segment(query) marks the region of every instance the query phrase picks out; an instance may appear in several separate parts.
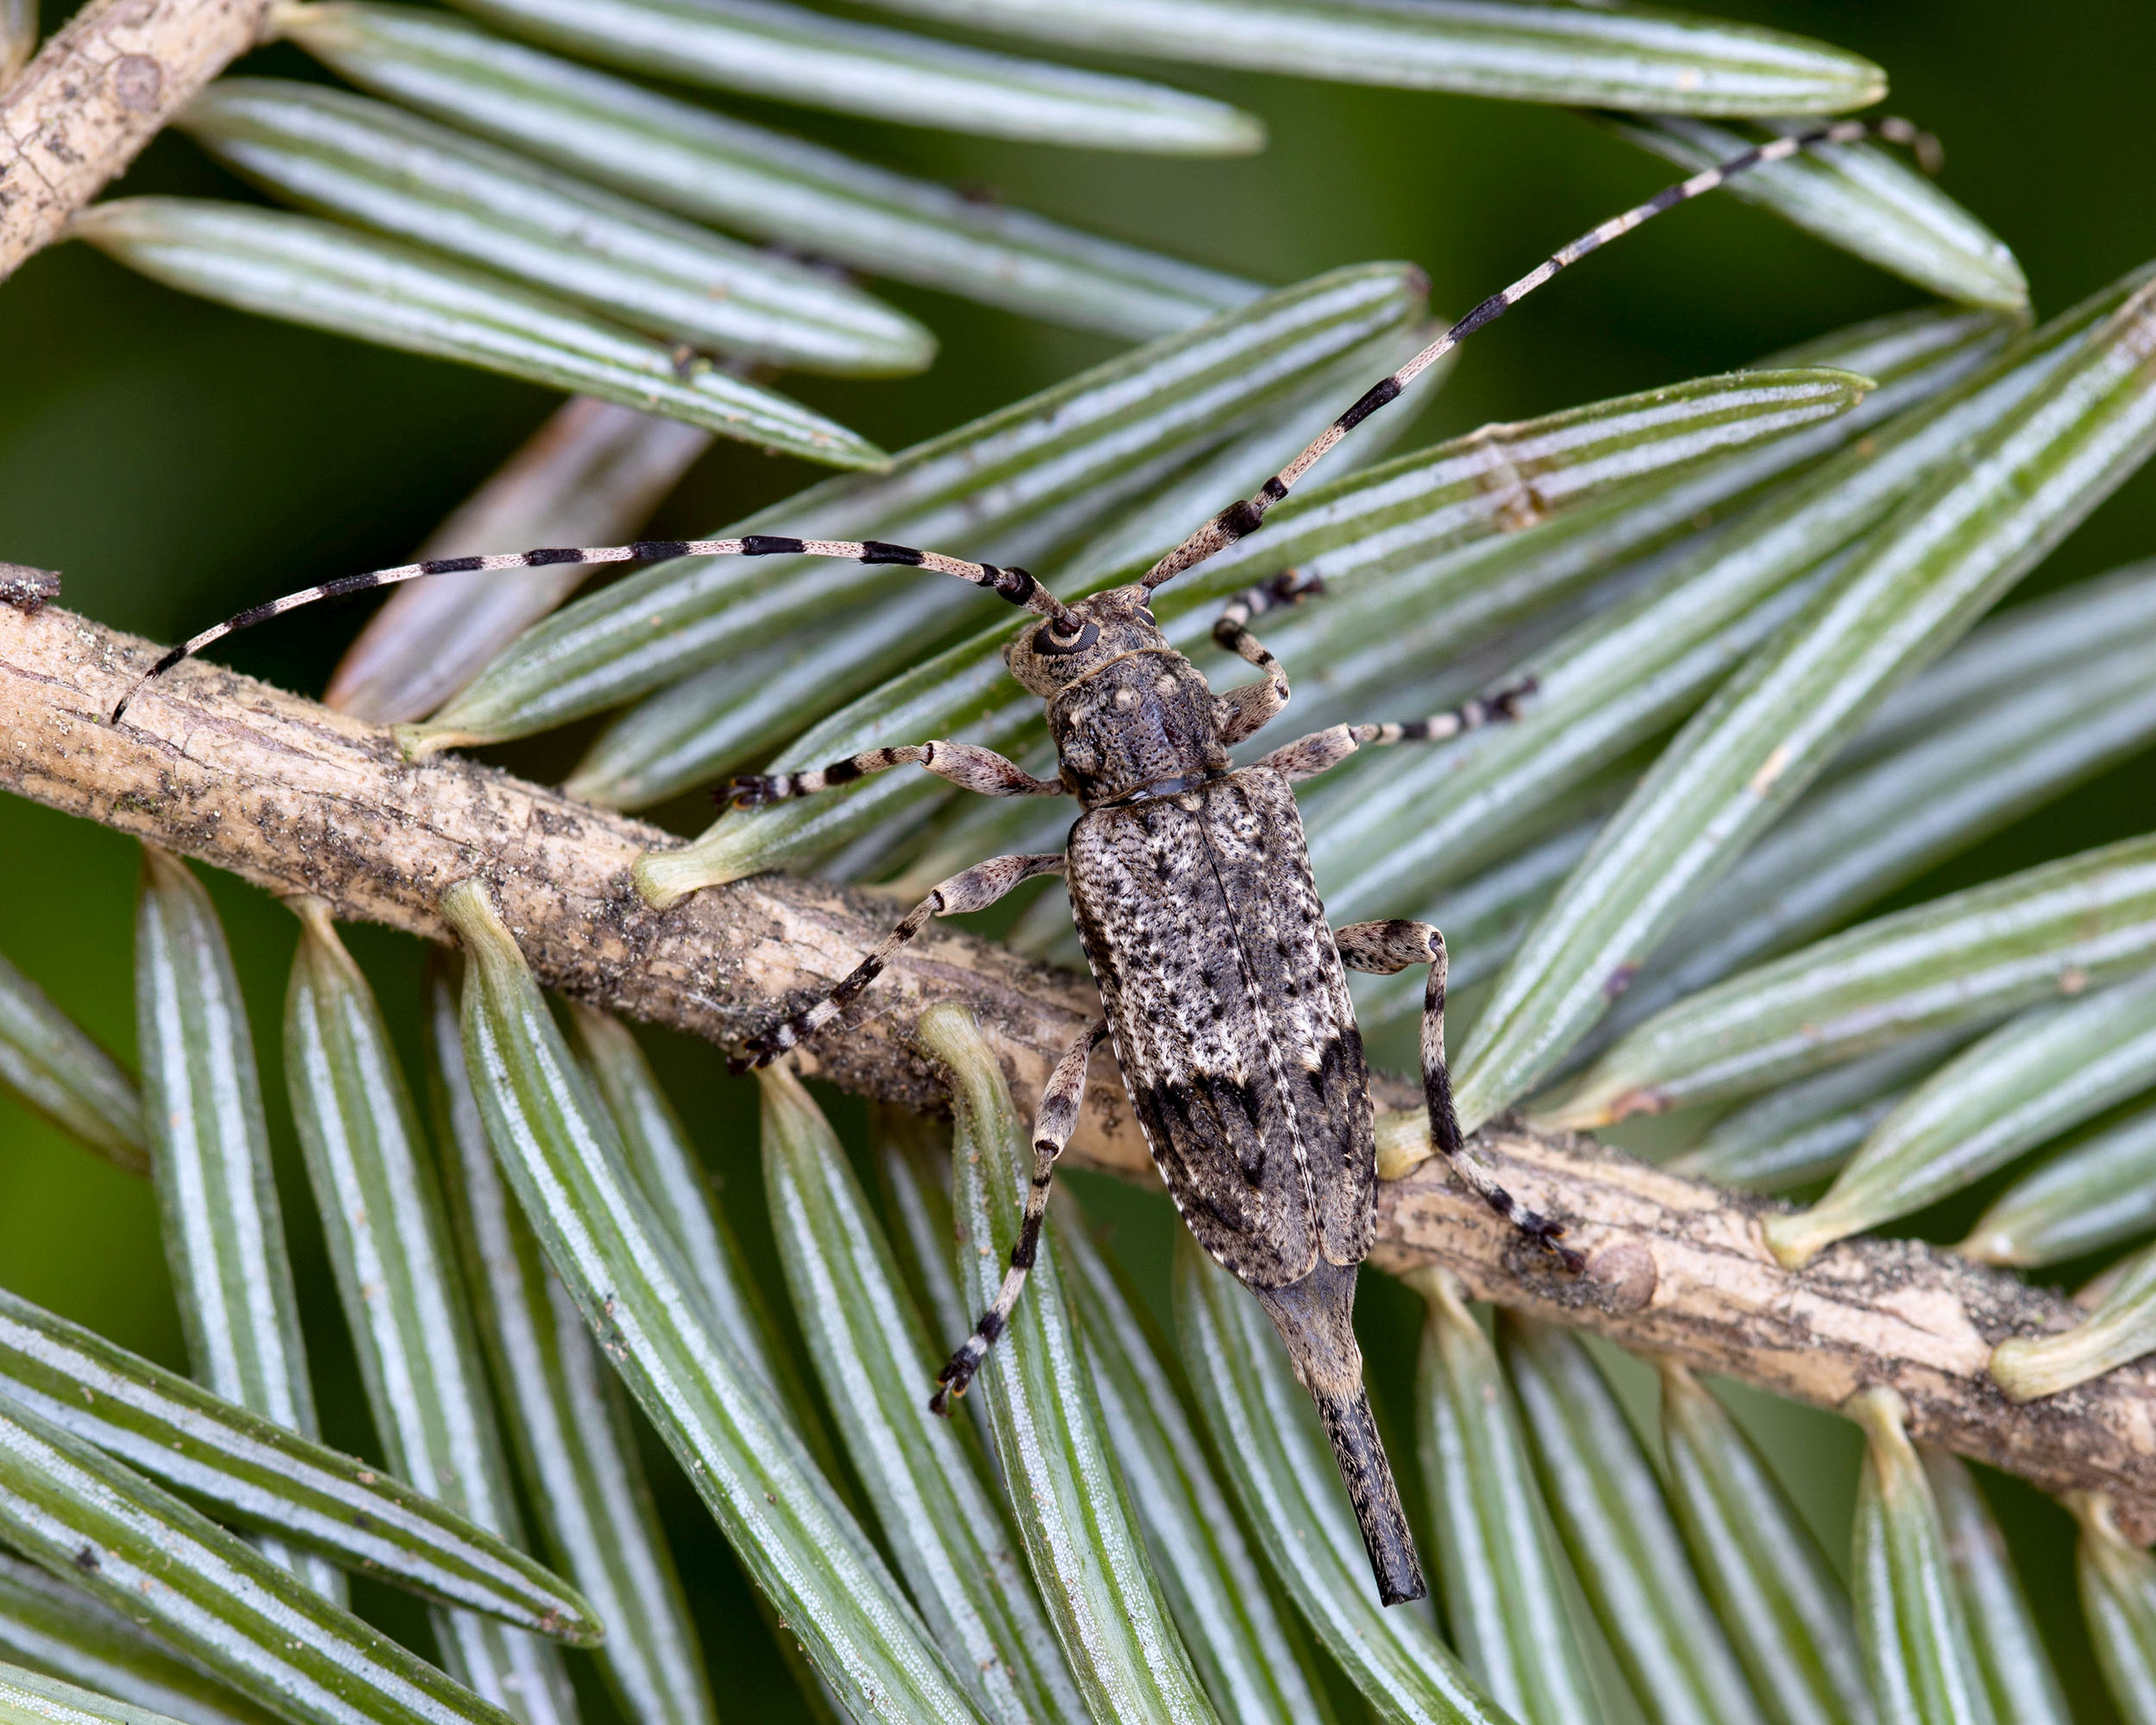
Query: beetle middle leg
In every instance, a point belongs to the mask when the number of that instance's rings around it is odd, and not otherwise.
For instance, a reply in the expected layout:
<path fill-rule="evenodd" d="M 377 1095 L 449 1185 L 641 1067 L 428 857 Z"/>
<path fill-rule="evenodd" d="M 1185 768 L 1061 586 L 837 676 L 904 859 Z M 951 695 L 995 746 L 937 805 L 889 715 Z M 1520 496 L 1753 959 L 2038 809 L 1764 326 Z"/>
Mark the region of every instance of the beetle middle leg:
<path fill-rule="evenodd" d="M 872 983 L 901 948 L 916 937 L 932 918 L 974 912 L 989 907 L 1027 879 L 1064 871 L 1064 858 L 1061 853 L 1006 856 L 979 863 L 939 883 L 893 930 L 864 960 L 823 998 L 745 1044 L 743 1054 L 729 1063 L 736 1072 L 765 1065 L 837 1019 Z"/>
<path fill-rule="evenodd" d="M 938 1388 L 929 1402 L 931 1412 L 947 1414 L 951 1400 L 963 1395 L 987 1353 L 1006 1327 L 1035 1260 L 1056 1163 L 1075 1128 L 1082 1104 L 1087 1066 L 1092 1053 L 1109 1034 L 1106 1018 L 1095 1021 L 1070 1044 L 1050 1075 L 1037 1111 L 1032 1139 L 1033 1170 L 1019 1231 L 998 1293 L 970 1335 L 938 1374 Z"/>
<path fill-rule="evenodd" d="M 1293 781 L 1324 774 L 1365 746 L 1387 746 L 1410 742 L 1443 741 L 1491 724 L 1508 722 L 1520 717 L 1519 704 L 1535 691 L 1536 681 L 1529 675 L 1486 698 L 1478 698 L 1438 714 L 1414 721 L 1335 725 L 1289 743 L 1264 757 L 1258 764 L 1279 772 Z"/>
<path fill-rule="evenodd" d="M 990 796 L 1067 795 L 1069 789 L 1059 780 L 1039 780 L 997 752 L 977 745 L 933 739 L 923 744 L 873 749 L 820 768 L 790 773 L 736 775 L 713 794 L 721 807 L 750 807 L 813 795 L 898 766 L 916 764 L 963 789 Z"/>
<path fill-rule="evenodd" d="M 1501 1218 L 1558 1258 L 1567 1270 L 1576 1273 L 1585 1266 L 1582 1254 L 1559 1244 L 1563 1226 L 1520 1205 L 1512 1195 L 1466 1153 L 1455 1109 L 1445 1050 L 1444 1016 L 1448 963 L 1444 937 L 1433 925 L 1416 920 L 1390 919 L 1350 924 L 1334 931 L 1334 939 L 1343 962 L 1351 969 L 1390 975 L 1420 963 L 1429 966 L 1421 1029 L 1421 1067 L 1432 1144 L 1446 1158 L 1457 1177 Z"/>

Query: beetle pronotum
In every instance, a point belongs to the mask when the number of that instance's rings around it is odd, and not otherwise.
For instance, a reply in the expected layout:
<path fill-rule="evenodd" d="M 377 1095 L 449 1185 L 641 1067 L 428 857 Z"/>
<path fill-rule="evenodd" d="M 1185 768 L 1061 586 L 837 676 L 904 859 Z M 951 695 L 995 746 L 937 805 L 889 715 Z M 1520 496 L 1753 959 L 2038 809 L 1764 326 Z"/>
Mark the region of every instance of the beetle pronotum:
<path fill-rule="evenodd" d="M 1367 1070 L 1345 985 L 1345 968 L 1384 973 L 1427 966 L 1420 1058 L 1432 1139 L 1465 1187 L 1570 1271 L 1583 1267 L 1557 1222 L 1524 1208 L 1465 1152 L 1454 1113 L 1442 1033 L 1447 954 L 1438 930 L 1417 921 L 1376 921 L 1329 929 L 1314 885 L 1290 784 L 1327 770 L 1361 748 L 1441 738 L 1509 715 L 1526 687 L 1408 724 L 1334 724 L 1235 769 L 1226 751 L 1261 731 L 1288 702 L 1287 674 L 1250 630 L 1252 618 L 1313 592 L 1290 571 L 1234 598 L 1213 637 L 1263 674 L 1219 696 L 1159 632 L 1148 601 L 1153 590 L 1250 533 L 1346 432 L 1395 398 L 1428 366 L 1575 261 L 1662 211 L 1805 148 L 1869 137 L 1928 147 L 1908 122 L 1844 120 L 1764 143 L 1600 224 L 1476 308 L 1351 405 L 1254 494 L 1216 513 L 1136 582 L 1066 605 L 1026 572 L 895 544 L 761 535 L 429 560 L 330 581 L 238 614 L 165 654 L 114 707 L 115 724 L 148 681 L 231 632 L 317 601 L 433 574 L 691 556 L 819 555 L 957 576 L 1038 615 L 1004 649 L 1012 674 L 1046 702 L 1059 775 L 1041 780 L 987 749 L 945 740 L 874 750 L 808 771 L 736 778 L 720 795 L 737 806 L 808 796 L 897 766 L 915 765 L 983 795 L 1073 795 L 1082 808 L 1062 853 L 992 858 L 942 881 L 831 991 L 749 1042 L 736 1065 L 766 1063 L 833 1023 L 931 918 L 985 909 L 1028 878 L 1062 874 L 1105 1010 L 1058 1061 L 1035 1113 L 1032 1183 L 1010 1265 L 993 1302 L 943 1370 L 931 1407 L 944 1413 L 1001 1333 L 1036 1256 L 1054 1164 L 1075 1126 L 1092 1052 L 1112 1041 L 1137 1115 L 1171 1196 L 1201 1244 L 1263 1302 L 1323 1417 L 1386 1604 L 1421 1597 L 1425 1581 L 1365 1394 L 1351 1321 L 1355 1275 L 1372 1241 L 1375 1157 Z"/>

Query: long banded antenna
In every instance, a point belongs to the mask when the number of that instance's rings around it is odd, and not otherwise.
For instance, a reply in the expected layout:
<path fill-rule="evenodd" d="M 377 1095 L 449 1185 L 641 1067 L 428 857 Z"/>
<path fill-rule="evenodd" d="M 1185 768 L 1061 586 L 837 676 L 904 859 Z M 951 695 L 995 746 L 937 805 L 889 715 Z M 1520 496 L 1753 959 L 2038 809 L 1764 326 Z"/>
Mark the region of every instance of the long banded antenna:
<path fill-rule="evenodd" d="M 1665 210 L 1716 189 L 1739 174 L 1821 145 L 1854 143 L 1870 137 L 1913 147 L 1928 172 L 1937 168 L 1937 141 L 1903 119 L 1844 120 L 1768 141 L 1668 188 L 1583 235 L 1506 289 L 1482 302 L 1433 342 L 1369 389 L 1255 494 L 1219 512 L 1151 568 L 1142 580 L 1153 589 L 1259 529 L 1265 515 L 1347 432 L 1398 397 L 1411 381 L 1470 335 L 1497 318 L 1573 262 Z M 834 541 L 751 534 L 736 538 L 691 541 L 641 541 L 621 546 L 539 549 L 515 554 L 432 559 L 350 576 L 291 594 L 237 614 L 167 652 L 123 694 L 110 715 L 116 724 L 145 685 L 205 648 L 241 630 L 319 601 L 437 574 L 510 571 L 560 564 L 661 560 L 682 556 L 805 555 L 862 562 L 902 565 L 952 575 L 997 593 L 1006 600 L 1075 629 L 1076 622 L 1061 602 L 1027 572 L 876 541 Z"/>
<path fill-rule="evenodd" d="M 880 541 L 837 541 L 762 535 L 731 538 L 681 541 L 640 541 L 619 546 L 537 549 L 519 553 L 431 559 L 357 574 L 300 591 L 245 611 L 191 637 L 163 656 L 130 687 L 111 712 L 116 724 L 146 684 L 212 644 L 242 630 L 317 602 L 435 575 L 473 572 L 503 572 L 563 564 L 658 561 L 686 556 L 812 555 L 865 563 L 906 566 L 957 577 L 1051 619 L 1069 623 L 1069 614 L 1058 599 L 1023 568 L 976 562 Z"/>
<path fill-rule="evenodd" d="M 1209 519 L 1146 573 L 1142 584 L 1150 591 L 1258 530 L 1266 514 L 1351 430 L 1398 397 L 1416 377 L 1476 330 L 1493 322 L 1571 264 L 1664 211 L 1718 188 L 1737 176 L 1821 145 L 1854 143 L 1871 137 L 1914 148 L 1927 172 L 1936 172 L 1940 157 L 1936 140 L 1905 120 L 1888 116 L 1876 120 L 1845 120 L 1770 141 L 1699 172 L 1601 224 L 1551 255 L 1534 270 L 1477 305 L 1431 344 L 1370 388 L 1251 497 L 1238 501 Z"/>

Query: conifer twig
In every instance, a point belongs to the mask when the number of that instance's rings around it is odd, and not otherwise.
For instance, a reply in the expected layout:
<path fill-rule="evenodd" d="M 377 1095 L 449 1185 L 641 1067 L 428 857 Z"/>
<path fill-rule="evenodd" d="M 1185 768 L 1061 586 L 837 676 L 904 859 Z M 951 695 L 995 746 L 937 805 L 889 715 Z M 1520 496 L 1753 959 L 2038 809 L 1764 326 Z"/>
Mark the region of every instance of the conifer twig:
<path fill-rule="evenodd" d="M 6 279 L 24 260 L 61 235 L 72 215 L 127 166 L 172 114 L 218 72 L 255 41 L 270 0 L 93 0 L 49 40 L 0 98 L 0 280 Z"/>
<path fill-rule="evenodd" d="M 449 755 L 407 762 L 387 732 L 200 661 L 155 685 L 116 727 L 103 716 L 157 649 L 49 605 L 32 616 L 0 606 L 0 787 L 227 869 L 281 895 L 318 894 L 339 914 L 446 939 L 438 900 L 458 879 L 484 877 L 541 981 L 558 990 L 730 1046 L 850 969 L 898 914 L 888 900 L 783 875 L 755 876 L 655 912 L 634 890 L 629 869 L 642 850 L 674 842 L 655 829 Z M 2136 1537 L 2156 1538 L 2156 1371 L 2138 1364 L 2027 1407 L 2009 1403 L 1987 1374 L 1990 1347 L 2007 1335 L 2064 1328 L 2078 1314 L 2060 1296 L 1911 1241 L 1861 1239 L 1842 1242 L 1794 1273 L 1766 1251 L 1759 1224 L 1774 1206 L 1648 1167 L 1592 1141 L 1497 1125 L 1474 1145 L 1521 1201 L 1568 1220 L 1588 1270 L 1570 1278 L 1452 1184 L 1439 1162 L 1380 1183 L 1377 1264 L 1395 1271 L 1442 1263 L 1481 1297 L 1595 1330 L 1622 1345 L 1829 1408 L 1870 1384 L 1891 1386 L 1909 1406 L 1911 1435 L 2016 1472 L 2048 1491 L 2108 1490 Z M 942 1107 L 939 1076 L 912 1051 L 910 1027 L 929 1004 L 955 999 L 975 1012 L 1021 1096 L 1037 1093 L 1051 1063 L 1098 1008 L 1085 981 L 947 926 L 934 925 L 885 973 L 855 1031 L 810 1044 L 818 1074 L 849 1089 L 926 1111 Z M 1139 1179 L 1151 1172 L 1111 1061 L 1100 1059 L 1072 1160 Z M 1420 1129 L 1412 1112 L 1381 1118 L 1381 1151 L 1394 1163 Z M 1384 1080 L 1380 1106 L 1401 1109 L 1415 1093 Z"/>

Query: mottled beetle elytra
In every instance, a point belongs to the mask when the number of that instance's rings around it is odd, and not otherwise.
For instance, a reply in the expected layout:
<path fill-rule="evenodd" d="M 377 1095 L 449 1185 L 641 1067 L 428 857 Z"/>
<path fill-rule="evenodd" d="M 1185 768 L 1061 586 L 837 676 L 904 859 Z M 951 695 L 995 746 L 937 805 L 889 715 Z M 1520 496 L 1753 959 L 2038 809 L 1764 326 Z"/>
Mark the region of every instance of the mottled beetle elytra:
<path fill-rule="evenodd" d="M 811 771 L 736 777 L 718 797 L 743 807 L 814 794 L 893 768 L 912 764 L 986 796 L 1072 796 L 1081 808 L 1062 853 L 994 857 L 943 881 L 830 993 L 750 1041 L 734 1065 L 762 1065 L 832 1026 L 931 919 L 986 909 L 1027 879 L 1062 875 L 1104 1010 L 1055 1066 L 1034 1116 L 1032 1179 L 1020 1231 L 996 1298 L 943 1371 L 929 1407 L 947 1413 L 1005 1328 L 1036 1256 L 1055 1164 L 1078 1123 L 1091 1055 L 1109 1042 L 1157 1169 L 1194 1236 L 1263 1304 L 1320 1413 L 1386 1605 L 1424 1596 L 1421 1566 L 1365 1392 L 1352 1321 L 1356 1275 L 1373 1241 L 1376 1160 L 1368 1069 L 1345 984 L 1346 969 L 1385 974 L 1427 967 L 1420 1057 L 1432 1140 L 1461 1182 L 1568 1273 L 1584 1267 L 1557 1222 L 1523 1208 L 1464 1151 L 1443 1047 L 1446 948 L 1436 927 L 1407 919 L 1327 925 L 1292 788 L 1366 747 L 1444 739 L 1513 715 L 1530 681 L 1422 720 L 1336 725 L 1295 740 L 1238 769 L 1228 753 L 1275 718 L 1290 698 L 1287 673 L 1250 631 L 1252 619 L 1319 591 L 1292 569 L 1234 597 L 1214 625 L 1214 640 L 1257 668 L 1261 677 L 1219 694 L 1162 634 L 1148 603 L 1152 591 L 1251 532 L 1338 441 L 1463 339 L 1593 249 L 1740 173 L 1813 147 L 1877 137 L 1933 154 L 1931 141 L 1902 120 L 1843 120 L 1762 144 L 1600 224 L 1475 310 L 1350 406 L 1261 489 L 1212 517 L 1135 583 L 1066 605 L 1027 572 L 894 544 L 760 535 L 428 560 L 332 581 L 244 612 L 166 652 L 114 707 L 113 724 L 150 681 L 231 632 L 319 600 L 435 574 L 687 556 L 815 555 L 956 575 L 1036 614 L 1004 649 L 1011 674 L 1044 702 L 1059 772 L 1042 780 L 988 749 L 946 740 L 873 750 Z"/>

